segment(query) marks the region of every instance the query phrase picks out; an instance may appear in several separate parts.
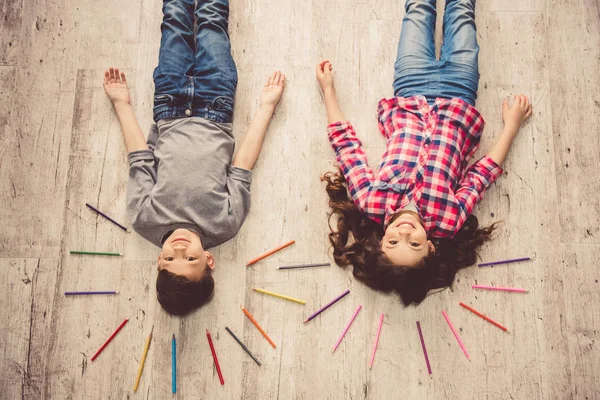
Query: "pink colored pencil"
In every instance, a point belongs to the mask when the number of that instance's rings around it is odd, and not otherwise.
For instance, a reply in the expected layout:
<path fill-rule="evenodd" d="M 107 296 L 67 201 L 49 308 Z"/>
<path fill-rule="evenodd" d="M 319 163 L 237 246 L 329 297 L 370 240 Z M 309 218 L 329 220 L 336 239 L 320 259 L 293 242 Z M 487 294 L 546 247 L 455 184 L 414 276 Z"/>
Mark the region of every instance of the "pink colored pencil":
<path fill-rule="evenodd" d="M 419 320 L 416 323 L 418 330 L 423 351 L 429 375 L 433 374 L 432 373 L 432 372 L 425 344 Z"/>
<path fill-rule="evenodd" d="M 499 287 L 490 286 L 482 285 L 472 285 L 472 288 L 477 289 L 497 290 L 498 291 L 518 292 L 522 292 L 524 293 L 528 292 L 527 290 L 519 288 Z"/>
<path fill-rule="evenodd" d="M 333 354 L 339 345 L 355 319 L 362 307 L 362 305 L 359 305 L 349 322 L 343 332 L 339 338 L 332 351 Z"/>
<path fill-rule="evenodd" d="M 118 333 L 122 328 L 128 321 L 128 319 L 125 319 L 114 332 L 108 339 L 94 355 L 91 359 L 92 363 L 95 360 L 104 349 L 112 340 Z"/>
<path fill-rule="evenodd" d="M 380 316 L 378 328 L 374 345 L 369 365 L 370 370 L 371 369 L 373 365 L 377 347 L 383 322 L 384 316 L 383 312 Z"/>
<path fill-rule="evenodd" d="M 467 359 L 469 359 L 469 355 L 467 351 L 458 334 L 452 324 L 446 312 L 442 310 L 442 313 L 448 324 L 456 339 L 457 339 L 458 343 L 465 355 Z"/>

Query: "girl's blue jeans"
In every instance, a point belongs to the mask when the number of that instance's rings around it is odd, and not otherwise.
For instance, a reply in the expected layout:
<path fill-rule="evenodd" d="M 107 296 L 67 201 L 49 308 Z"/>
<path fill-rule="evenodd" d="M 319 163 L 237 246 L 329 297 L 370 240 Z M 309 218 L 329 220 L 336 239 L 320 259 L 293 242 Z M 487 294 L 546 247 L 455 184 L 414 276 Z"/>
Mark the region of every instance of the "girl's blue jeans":
<path fill-rule="evenodd" d="M 478 63 L 479 48 L 476 37 L 476 27 L 474 18 L 475 0 L 446 0 L 443 22 L 443 42 L 439 61 L 435 56 L 434 33 L 436 17 L 436 0 L 407 0 L 405 6 L 406 13 L 403 21 L 396 62 L 393 87 L 395 96 L 406 97 L 417 95 L 424 95 L 429 103 L 433 104 L 436 98 L 459 98 L 474 106 L 477 96 L 479 78 Z"/>
<path fill-rule="evenodd" d="M 196 7 L 194 0 L 163 0 L 163 21 L 161 25 L 162 36 L 160 46 L 158 65 L 154 71 L 154 79 L 155 89 L 153 114 L 155 122 L 163 118 L 198 116 L 217 122 L 231 122 L 233 114 L 234 96 L 237 83 L 237 69 L 232 57 L 228 32 L 228 24 L 229 4 L 228 0 L 198 0 Z"/>

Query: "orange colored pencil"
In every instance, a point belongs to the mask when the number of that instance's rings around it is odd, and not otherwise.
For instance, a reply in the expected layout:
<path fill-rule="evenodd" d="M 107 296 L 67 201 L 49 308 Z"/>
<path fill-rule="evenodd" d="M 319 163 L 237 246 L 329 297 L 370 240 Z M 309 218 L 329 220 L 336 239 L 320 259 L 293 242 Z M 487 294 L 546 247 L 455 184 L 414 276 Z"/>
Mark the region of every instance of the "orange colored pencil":
<path fill-rule="evenodd" d="M 274 249 L 269 251 L 258 257 L 250 261 L 245 266 L 249 266 L 273 254 L 295 243 L 295 239 L 290 241 Z"/>
<path fill-rule="evenodd" d="M 260 326 L 258 323 L 246 309 L 241 305 L 240 306 L 242 310 L 245 314 L 262 334 L 272 346 L 273 348 L 277 348 L 275 344 L 270 338 L 267 334 Z"/>
<path fill-rule="evenodd" d="M 490 318 L 479 312 L 470 307 L 462 302 L 458 303 L 463 307 L 480 317 L 496 326 L 501 329 L 505 331 L 508 331 L 508 329 Z"/>

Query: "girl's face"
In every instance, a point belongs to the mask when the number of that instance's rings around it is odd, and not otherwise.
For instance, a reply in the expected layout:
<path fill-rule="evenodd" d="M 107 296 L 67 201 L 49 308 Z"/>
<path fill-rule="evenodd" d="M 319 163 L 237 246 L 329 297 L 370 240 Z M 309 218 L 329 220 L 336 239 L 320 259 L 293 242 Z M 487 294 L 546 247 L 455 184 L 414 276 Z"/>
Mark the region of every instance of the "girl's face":
<path fill-rule="evenodd" d="M 427 240 L 427 235 L 425 230 L 418 215 L 411 211 L 403 211 L 396 217 L 392 221 L 388 226 L 381 242 L 381 249 L 387 257 L 393 264 L 411 267 L 418 265 L 430 252 L 434 252 L 435 248 L 431 241 Z"/>

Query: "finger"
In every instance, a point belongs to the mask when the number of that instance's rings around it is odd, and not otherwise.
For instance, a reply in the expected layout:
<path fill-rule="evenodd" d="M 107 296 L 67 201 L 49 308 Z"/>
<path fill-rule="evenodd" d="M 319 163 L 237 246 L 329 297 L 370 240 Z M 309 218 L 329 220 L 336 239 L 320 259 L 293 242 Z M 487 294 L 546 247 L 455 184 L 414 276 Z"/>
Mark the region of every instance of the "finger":
<path fill-rule="evenodd" d="M 329 64 L 329 71 L 332 71 L 332 66 L 333 65 Z"/>
<path fill-rule="evenodd" d="M 107 84 L 109 79 L 109 72 L 110 71 L 106 70 L 104 76 L 104 84 Z"/>
<path fill-rule="evenodd" d="M 280 82 L 279 80 L 278 86 L 283 86 L 281 87 L 285 86 L 285 80 L 286 76 L 287 75 L 283 74 L 281 76 Z"/>
<path fill-rule="evenodd" d="M 111 67 L 109 69 L 109 82 L 114 83 L 114 69 L 115 68 Z"/>
<path fill-rule="evenodd" d="M 503 113 L 508 112 L 509 110 L 509 104 L 507 99 L 504 99 L 503 102 L 502 107 Z"/>
<path fill-rule="evenodd" d="M 324 60 L 319 63 L 319 64 L 321 67 L 322 69 L 326 63 L 329 63 L 329 60 Z"/>
<path fill-rule="evenodd" d="M 532 114 L 532 108 L 530 107 L 527 112 L 526 114 L 526 118 L 529 118 Z"/>
<path fill-rule="evenodd" d="M 121 72 L 121 79 L 122 83 L 126 83 L 126 78 L 125 73 Z"/>
<path fill-rule="evenodd" d="M 531 105 L 531 103 L 528 97 L 526 95 L 525 97 L 525 103 L 526 107 L 530 107 Z"/>
<path fill-rule="evenodd" d="M 281 73 L 282 72 L 278 71 L 276 73 L 275 79 L 273 83 L 275 85 L 279 85 L 279 82 L 281 78 Z"/>
<path fill-rule="evenodd" d="M 275 75 L 275 72 L 273 72 L 270 76 L 268 80 L 267 85 L 268 86 L 272 85 L 273 80 Z"/>
<path fill-rule="evenodd" d="M 118 68 L 115 68 L 115 78 L 117 83 L 118 83 L 122 82 L 120 80 L 120 73 Z"/>

